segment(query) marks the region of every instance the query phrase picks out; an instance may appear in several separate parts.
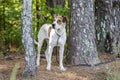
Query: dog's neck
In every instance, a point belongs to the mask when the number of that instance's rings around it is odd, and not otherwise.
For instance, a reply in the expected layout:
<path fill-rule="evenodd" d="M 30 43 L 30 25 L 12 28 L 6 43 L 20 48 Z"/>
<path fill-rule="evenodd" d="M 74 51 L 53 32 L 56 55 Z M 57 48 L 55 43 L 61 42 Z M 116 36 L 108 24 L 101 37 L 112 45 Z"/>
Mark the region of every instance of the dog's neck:
<path fill-rule="evenodd" d="M 59 37 L 63 35 L 66 31 L 65 27 L 57 30 L 55 30 L 55 32 Z"/>

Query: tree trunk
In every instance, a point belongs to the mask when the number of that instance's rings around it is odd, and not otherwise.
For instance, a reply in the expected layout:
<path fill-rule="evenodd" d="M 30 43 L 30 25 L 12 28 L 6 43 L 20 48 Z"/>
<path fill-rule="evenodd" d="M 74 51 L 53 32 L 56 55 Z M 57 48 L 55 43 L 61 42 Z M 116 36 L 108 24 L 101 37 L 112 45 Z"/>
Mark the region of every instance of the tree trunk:
<path fill-rule="evenodd" d="M 113 13 L 114 19 L 114 23 L 115 27 L 113 29 L 113 41 L 114 39 L 113 44 L 113 52 L 120 55 L 120 0 L 116 0 L 114 1 L 113 2 L 113 11 L 114 9 Z"/>
<path fill-rule="evenodd" d="M 30 76 L 35 74 L 36 73 L 35 58 L 35 53 L 33 40 L 32 27 L 32 0 L 23 0 L 22 3 L 22 42 L 24 47 L 25 53 L 25 66 L 24 75 L 26 76 Z"/>
<path fill-rule="evenodd" d="M 35 31 L 39 31 L 40 26 L 40 22 L 38 20 L 40 19 L 39 10 L 39 0 L 36 0 L 36 15 L 37 23 L 36 27 L 37 25 L 37 30 Z"/>
<path fill-rule="evenodd" d="M 96 24 L 95 23 L 96 33 L 96 37 L 97 47 L 99 52 L 115 53 L 117 52 L 117 50 L 118 46 L 119 48 L 120 35 L 119 37 L 120 33 L 120 26 L 119 28 L 120 24 L 120 1 L 118 0 L 96 0 L 95 15 L 96 13 L 95 17 L 96 16 L 95 20 Z"/>
<path fill-rule="evenodd" d="M 6 4 L 5 6 L 5 1 L 2 1 L 3 5 L 3 18 L 2 16 L 3 20 L 3 25 L 2 25 L 5 31 L 6 28 L 5 23 L 5 8 Z"/>
<path fill-rule="evenodd" d="M 56 0 L 56 1 L 56 5 L 61 5 L 64 9 L 65 4 L 65 0 Z M 54 1 L 55 1 L 55 0 L 52 0 Z"/>
<path fill-rule="evenodd" d="M 93 66 L 94 65 L 100 62 L 96 48 L 95 40 L 95 36 L 94 19 L 94 0 L 71 0 L 71 16 L 70 33 L 69 50 L 68 54 L 68 58 L 71 62 L 74 65 L 85 64 Z"/>
<path fill-rule="evenodd" d="M 47 6 L 52 7 L 53 9 L 54 5 L 53 0 L 47 0 L 46 2 Z"/>
<path fill-rule="evenodd" d="M 47 0 L 47 5 L 53 8 L 54 7 L 56 7 L 56 5 L 61 5 L 64 9 L 65 4 L 65 0 Z"/>

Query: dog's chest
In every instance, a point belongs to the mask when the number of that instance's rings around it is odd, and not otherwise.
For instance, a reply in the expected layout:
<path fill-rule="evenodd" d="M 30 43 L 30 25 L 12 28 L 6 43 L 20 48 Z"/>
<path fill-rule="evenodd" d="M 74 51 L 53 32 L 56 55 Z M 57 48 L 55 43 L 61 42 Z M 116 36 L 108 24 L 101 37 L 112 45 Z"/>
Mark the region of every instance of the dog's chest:
<path fill-rule="evenodd" d="M 51 35 L 49 41 L 49 43 L 55 46 L 57 46 L 64 45 L 66 41 L 66 37 L 65 34 L 64 34 L 60 36 L 59 36 L 55 33 Z"/>

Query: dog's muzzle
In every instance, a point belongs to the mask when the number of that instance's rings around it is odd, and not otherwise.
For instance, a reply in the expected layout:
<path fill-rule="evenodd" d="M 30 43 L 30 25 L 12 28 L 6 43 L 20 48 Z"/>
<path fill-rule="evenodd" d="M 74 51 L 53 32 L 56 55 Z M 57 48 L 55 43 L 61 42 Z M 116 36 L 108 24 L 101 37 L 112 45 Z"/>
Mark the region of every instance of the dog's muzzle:
<path fill-rule="evenodd" d="M 55 29 L 55 24 L 52 24 L 52 28 Z"/>

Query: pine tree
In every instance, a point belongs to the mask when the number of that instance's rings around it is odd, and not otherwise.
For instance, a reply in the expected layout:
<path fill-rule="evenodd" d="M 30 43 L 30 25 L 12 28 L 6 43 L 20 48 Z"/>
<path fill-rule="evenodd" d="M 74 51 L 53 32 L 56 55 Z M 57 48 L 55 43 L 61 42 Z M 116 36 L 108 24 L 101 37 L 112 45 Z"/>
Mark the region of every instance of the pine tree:
<path fill-rule="evenodd" d="M 30 76 L 35 74 L 36 72 L 35 60 L 35 56 L 34 41 L 32 31 L 32 0 L 23 0 L 22 3 L 22 42 L 24 47 L 25 55 L 25 65 L 24 76 Z"/>

